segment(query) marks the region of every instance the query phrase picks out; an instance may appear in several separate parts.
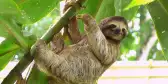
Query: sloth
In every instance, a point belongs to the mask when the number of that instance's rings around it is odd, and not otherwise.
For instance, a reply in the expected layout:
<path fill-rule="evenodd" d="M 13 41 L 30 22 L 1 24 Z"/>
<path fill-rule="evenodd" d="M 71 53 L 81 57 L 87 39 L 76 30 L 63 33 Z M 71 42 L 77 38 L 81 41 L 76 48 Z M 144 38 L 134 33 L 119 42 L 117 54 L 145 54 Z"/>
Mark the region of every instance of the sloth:
<path fill-rule="evenodd" d="M 85 28 L 84 28 L 86 35 L 81 41 L 75 44 L 65 47 L 62 51 L 58 53 L 54 53 L 47 45 L 43 40 L 39 40 L 36 44 L 35 64 L 37 65 L 40 70 L 44 72 L 49 76 L 50 76 L 50 84 L 96 84 L 99 78 L 116 60 L 119 55 L 120 47 L 120 43 L 126 36 L 128 31 L 128 27 L 127 22 L 125 18 L 120 16 L 109 17 L 102 20 L 99 24 L 100 25 L 97 24 L 95 19 L 90 15 L 86 14 L 83 14 L 78 16 L 84 23 L 85 24 Z"/>

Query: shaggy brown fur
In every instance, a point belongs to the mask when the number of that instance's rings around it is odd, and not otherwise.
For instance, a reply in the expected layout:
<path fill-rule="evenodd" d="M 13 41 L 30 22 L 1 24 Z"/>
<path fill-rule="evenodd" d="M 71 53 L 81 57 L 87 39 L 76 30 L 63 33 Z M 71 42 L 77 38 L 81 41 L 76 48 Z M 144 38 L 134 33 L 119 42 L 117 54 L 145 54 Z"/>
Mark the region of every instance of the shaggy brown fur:
<path fill-rule="evenodd" d="M 104 71 L 113 63 L 114 63 L 119 55 L 119 51 L 120 41 L 124 38 L 127 31 L 127 24 L 125 24 L 125 19 L 118 22 L 121 22 L 116 24 L 114 23 L 116 22 L 112 23 L 113 19 L 108 21 L 107 20 L 112 18 L 107 18 L 101 22 L 102 23 L 99 23 L 105 25 L 101 28 L 99 28 L 99 27 L 94 19 L 94 18 L 89 15 L 86 14 L 81 16 L 80 17 L 83 21 L 85 25 L 86 39 L 84 39 L 78 43 L 67 47 L 64 50 L 57 54 L 50 50 L 46 44 L 42 41 L 37 42 L 37 47 L 36 52 L 35 61 L 39 68 L 41 70 L 46 73 L 47 73 L 47 75 L 52 77 L 53 81 L 52 80 L 51 84 L 95 84 Z M 119 31 L 122 33 L 113 33 L 116 32 L 114 27 L 110 28 L 108 25 L 110 24 L 114 24 L 118 29 L 118 25 L 123 28 L 124 27 L 125 27 L 125 31 Z M 103 29 L 108 29 L 104 31 L 110 30 L 109 31 L 113 34 L 108 35 L 106 35 L 110 33 L 108 32 L 103 32 L 102 33 Z M 116 39 L 115 40 L 116 36 L 120 38 L 121 39 Z M 107 24 L 103 24 L 105 20 Z M 109 27 L 107 28 L 103 28 L 105 26 Z M 122 17 L 117 17 L 120 18 L 124 18 Z M 118 34 L 116 35 L 114 35 L 114 34 Z"/>

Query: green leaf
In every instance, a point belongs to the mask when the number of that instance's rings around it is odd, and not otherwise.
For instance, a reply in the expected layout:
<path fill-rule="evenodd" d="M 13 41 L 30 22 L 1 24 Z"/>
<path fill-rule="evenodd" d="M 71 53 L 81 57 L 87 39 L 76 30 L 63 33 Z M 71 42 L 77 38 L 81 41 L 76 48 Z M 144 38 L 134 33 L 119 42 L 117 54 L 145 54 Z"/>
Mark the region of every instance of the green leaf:
<path fill-rule="evenodd" d="M 12 39 L 5 39 L 0 45 L 0 57 L 4 56 L 4 55 L 9 53 L 20 48 L 17 44 L 16 45 Z"/>
<path fill-rule="evenodd" d="M 22 47 L 24 42 L 25 44 L 24 43 L 25 48 L 30 48 L 33 43 L 35 42 L 36 38 L 36 37 L 32 35 L 28 36 L 22 34 L 25 34 L 20 27 L 16 25 L 5 20 L 2 21 L 6 21 L 5 22 L 1 22 L 0 20 L 0 35 L 1 37 L 10 38 L 8 37 L 13 38 L 17 38 L 14 40 L 12 40 L 16 42 L 14 43 L 20 44 L 18 42 L 22 43 L 21 44 Z"/>
<path fill-rule="evenodd" d="M 0 37 L 7 37 L 8 35 L 8 33 L 5 28 L 5 25 L 1 24 L 1 20 L 0 23 Z"/>
<path fill-rule="evenodd" d="M 115 0 L 115 5 L 114 3 L 115 9 L 115 15 L 118 16 L 122 16 L 126 18 L 128 20 L 132 20 L 132 18 L 136 15 L 137 11 L 139 8 L 139 6 L 134 7 L 129 9 L 130 10 L 124 10 L 124 8 L 126 8 L 129 4 L 129 2 L 130 4 L 132 0 Z"/>
<path fill-rule="evenodd" d="M 1 5 L 0 6 L 0 36 L 5 37 L 9 36 L 8 35 L 8 31 L 6 31 L 6 29 L 7 25 L 2 22 L 2 19 L 4 19 L 4 17 L 13 18 L 13 16 L 18 16 L 19 14 L 18 8 L 17 7 L 15 3 L 11 0 L 0 0 Z"/>
<path fill-rule="evenodd" d="M 165 5 L 167 4 L 162 4 L 164 3 L 157 1 L 155 1 L 147 5 L 148 10 L 150 14 L 155 25 L 155 27 L 159 41 L 160 41 L 162 48 L 163 51 L 165 56 L 166 56 L 166 59 L 168 59 L 168 46 L 167 44 L 168 40 L 167 35 L 168 37 L 168 30 L 167 26 L 168 18 L 168 10 L 167 12 L 168 6 Z"/>
<path fill-rule="evenodd" d="M 0 70 L 2 70 L 8 63 L 15 54 L 16 54 L 17 50 L 17 49 L 14 50 L 7 53 L 2 56 L 0 56 L 0 61 L 1 59 L 0 64 Z"/>
<path fill-rule="evenodd" d="M 11 0 L 0 0 L 1 5 L 0 6 L 0 15 L 15 15 L 19 13 L 18 9 L 15 3 Z"/>
<path fill-rule="evenodd" d="M 28 44 L 25 37 L 23 35 L 21 31 L 21 27 L 19 26 L 18 25 L 16 22 L 9 18 L 0 18 L 1 22 L 2 20 L 1 24 L 5 25 L 5 28 L 9 35 L 13 37 L 14 39 L 15 37 L 17 41 L 26 51 L 28 48 Z"/>
<path fill-rule="evenodd" d="M 36 66 L 33 66 L 32 70 L 29 77 L 27 81 L 27 84 L 48 84 L 47 77 L 44 73 L 38 70 Z"/>
<path fill-rule="evenodd" d="M 155 0 L 132 0 L 131 3 L 123 10 L 127 10 L 131 8 L 136 6 L 148 4 L 154 1 Z M 125 0 L 125 1 L 126 1 L 127 0 Z"/>
<path fill-rule="evenodd" d="M 31 22 L 33 23 L 39 20 L 45 16 L 50 12 L 53 10 L 60 0 L 46 0 L 48 1 L 44 0 L 24 0 L 26 1 L 20 0 L 15 0 L 15 1 L 17 5 L 21 10 L 22 15 L 28 17 Z"/>
<path fill-rule="evenodd" d="M 114 16 L 115 14 L 114 0 L 103 0 L 98 11 L 96 15 L 96 21 L 99 22 L 103 19 L 110 16 Z"/>
<path fill-rule="evenodd" d="M 3 18 L 1 17 L 5 18 L 9 18 L 15 20 L 16 22 L 25 23 L 29 23 L 31 22 L 27 19 L 29 18 L 23 18 L 25 17 L 21 12 L 21 11 L 18 7 L 16 3 L 12 0 L 0 0 L 1 5 L 0 6 L 0 18 Z"/>
<path fill-rule="evenodd" d="M 0 0 L 1 5 L 0 6 L 0 17 L 3 17 L 12 19 L 19 23 L 25 24 L 32 23 L 33 23 L 41 19 L 42 18 L 54 9 L 54 8 L 60 0 L 48 0 L 50 1 L 42 0 Z"/>
<path fill-rule="evenodd" d="M 158 3 L 159 1 L 162 7 L 163 5 L 163 9 L 168 13 L 168 4 L 167 6 L 168 0 L 158 0 Z"/>
<path fill-rule="evenodd" d="M 103 0 L 87 0 L 87 3 L 86 1 L 84 5 L 86 8 L 85 9 L 80 11 L 80 13 L 86 13 L 91 15 L 95 17 L 101 5 Z"/>
<path fill-rule="evenodd" d="M 133 45 L 134 44 L 130 45 L 130 43 L 134 43 L 135 39 L 132 35 L 132 33 L 130 31 L 125 39 L 123 39 L 123 41 L 121 43 L 121 48 L 120 49 L 121 53 L 126 53 L 131 49 L 133 48 L 135 44 Z"/>

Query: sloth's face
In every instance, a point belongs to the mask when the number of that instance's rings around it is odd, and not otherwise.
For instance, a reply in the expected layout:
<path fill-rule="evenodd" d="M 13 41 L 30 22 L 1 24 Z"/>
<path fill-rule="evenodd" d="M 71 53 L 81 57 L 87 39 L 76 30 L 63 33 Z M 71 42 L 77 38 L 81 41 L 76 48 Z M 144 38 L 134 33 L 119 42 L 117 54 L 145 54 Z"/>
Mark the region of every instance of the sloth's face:
<path fill-rule="evenodd" d="M 128 34 L 128 29 L 127 31 L 128 28 L 126 27 L 128 27 L 126 22 L 123 21 L 119 19 L 120 20 L 116 20 L 113 18 L 111 18 L 115 20 L 108 21 L 107 22 L 107 23 L 103 25 L 103 29 L 102 27 L 101 29 L 106 38 L 109 39 L 113 40 L 120 41 Z M 125 20 L 123 17 L 119 17 L 118 15 L 118 18 L 123 18 Z"/>

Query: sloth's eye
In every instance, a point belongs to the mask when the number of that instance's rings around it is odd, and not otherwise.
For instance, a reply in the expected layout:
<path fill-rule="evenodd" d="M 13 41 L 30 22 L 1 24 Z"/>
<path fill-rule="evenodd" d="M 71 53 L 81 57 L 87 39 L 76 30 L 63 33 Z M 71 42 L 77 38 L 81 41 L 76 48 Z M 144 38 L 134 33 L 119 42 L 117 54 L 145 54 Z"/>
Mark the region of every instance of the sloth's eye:
<path fill-rule="evenodd" d="M 122 28 L 122 32 L 125 32 L 126 31 L 125 28 Z"/>
<path fill-rule="evenodd" d="M 117 26 L 113 24 L 111 24 L 107 26 L 109 27 L 107 28 L 115 28 Z"/>

